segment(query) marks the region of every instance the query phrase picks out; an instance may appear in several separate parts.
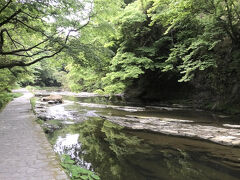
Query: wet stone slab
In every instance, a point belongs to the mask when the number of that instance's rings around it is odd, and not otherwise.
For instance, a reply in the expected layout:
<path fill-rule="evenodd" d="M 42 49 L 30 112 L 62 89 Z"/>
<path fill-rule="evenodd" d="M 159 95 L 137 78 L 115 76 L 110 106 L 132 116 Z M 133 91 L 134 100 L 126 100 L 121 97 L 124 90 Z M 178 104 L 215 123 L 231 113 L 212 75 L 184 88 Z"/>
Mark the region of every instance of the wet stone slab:
<path fill-rule="evenodd" d="M 0 142 L 1 146 L 0 151 L 0 179 L 3 180 L 29 180 L 64 180 L 69 179 L 59 164 L 56 157 L 41 128 L 34 120 L 35 118 L 31 110 L 30 100 L 31 94 L 24 90 L 20 90 L 25 96 L 20 97 L 9 103 L 6 107 L 0 114 Z"/>
<path fill-rule="evenodd" d="M 165 134 L 169 135 L 189 137 L 191 138 L 202 139 L 210 141 L 216 143 L 224 145 L 235 146 L 240 147 L 240 129 L 234 128 L 217 127 L 213 126 L 200 125 L 192 123 L 192 121 L 167 118 L 162 118 L 134 116 L 122 117 L 114 116 L 102 116 L 110 121 L 129 128 L 141 130 L 148 130 Z"/>

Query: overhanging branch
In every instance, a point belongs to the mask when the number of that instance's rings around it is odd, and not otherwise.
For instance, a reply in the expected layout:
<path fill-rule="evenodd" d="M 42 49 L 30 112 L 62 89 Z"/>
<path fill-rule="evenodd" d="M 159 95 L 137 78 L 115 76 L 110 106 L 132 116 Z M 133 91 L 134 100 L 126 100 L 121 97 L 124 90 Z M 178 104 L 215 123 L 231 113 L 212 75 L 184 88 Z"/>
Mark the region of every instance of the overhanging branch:
<path fill-rule="evenodd" d="M 23 54 L 12 54 L 15 56 L 23 57 L 30 58 L 38 55 L 41 54 L 46 53 L 51 51 L 49 50 L 43 50 L 39 51 L 30 55 L 28 52 L 27 55 Z"/>
<path fill-rule="evenodd" d="M 45 40 L 29 48 L 25 49 L 20 49 L 7 52 L 0 52 L 1 55 L 12 55 L 22 52 L 26 52 L 31 50 L 48 41 L 48 39 L 45 39 Z"/>
<path fill-rule="evenodd" d="M 47 59 L 52 57 L 56 55 L 62 51 L 64 47 L 61 48 L 57 51 L 54 53 L 50 55 L 43 56 L 32 61 L 28 63 L 25 63 L 21 61 L 14 61 L 9 64 L 3 64 L 1 65 L 0 63 L 0 69 L 8 68 L 12 68 L 17 66 L 22 67 L 24 67 L 29 66 L 38 62 L 44 59 Z"/>
<path fill-rule="evenodd" d="M 0 23 L 0 27 L 4 25 L 5 24 L 6 24 L 16 16 L 20 13 L 21 13 L 22 10 L 20 8 L 19 10 L 12 14 L 11 16 L 7 17 L 7 19 L 6 19 Z"/>
<path fill-rule="evenodd" d="M 56 52 L 50 55 L 44 56 L 41 57 L 35 60 L 34 60 L 31 62 L 25 64 L 22 66 L 29 66 L 38 62 L 44 59 L 47 59 L 52 57 L 60 53 L 64 48 L 63 46 L 62 48 L 61 48 Z"/>
<path fill-rule="evenodd" d="M 67 36 L 66 34 L 65 38 L 55 39 L 54 36 L 59 33 L 57 32 L 52 36 L 50 36 L 46 35 L 44 31 L 38 29 L 28 24 L 16 17 L 19 13 L 23 12 L 23 14 L 27 15 L 27 16 L 31 17 L 30 15 L 25 13 L 24 13 L 21 9 L 17 11 L 0 23 L 0 28 L 5 24 L 10 23 L 14 24 L 15 23 L 20 24 L 24 26 L 24 28 L 30 29 L 36 32 L 40 32 L 43 37 L 45 36 L 46 39 L 37 44 L 34 45 L 28 48 L 25 48 L 24 45 L 14 39 L 13 40 L 9 34 L 8 34 L 10 39 L 13 43 L 21 46 L 19 49 L 13 50 L 7 52 L 3 52 L 1 47 L 0 50 L 0 55 L 7 56 L 11 55 L 12 56 L 19 56 L 24 57 L 27 59 L 20 61 L 16 60 L 10 61 L 7 63 L 0 64 L 0 69 L 8 68 L 12 68 L 16 66 L 23 67 L 29 66 L 38 62 L 44 59 L 52 58 L 53 57 L 58 54 L 65 48 L 68 41 L 70 37 L 71 32 L 76 32 L 88 25 L 92 16 L 90 15 L 88 16 L 88 20 L 86 23 L 79 27 L 75 27 L 71 30 L 69 30 Z M 41 45 L 47 42 L 47 41 L 51 42 L 54 44 L 58 44 L 59 49 L 49 55 L 47 54 L 52 50 L 46 49 L 45 48 L 49 46 L 45 44 L 43 48 L 39 46 Z M 1 35 L 2 41 L 0 42 L 0 46 L 3 45 L 4 39 Z M 34 54 L 32 54 L 32 50 L 34 50 Z M 40 56 L 39 58 L 40 54 L 44 54 L 41 57 Z"/>
<path fill-rule="evenodd" d="M 10 0 L 6 3 L 8 4 L 6 4 L 0 9 L 0 13 L 2 13 L 2 11 L 4 11 L 12 1 L 13 0 Z"/>

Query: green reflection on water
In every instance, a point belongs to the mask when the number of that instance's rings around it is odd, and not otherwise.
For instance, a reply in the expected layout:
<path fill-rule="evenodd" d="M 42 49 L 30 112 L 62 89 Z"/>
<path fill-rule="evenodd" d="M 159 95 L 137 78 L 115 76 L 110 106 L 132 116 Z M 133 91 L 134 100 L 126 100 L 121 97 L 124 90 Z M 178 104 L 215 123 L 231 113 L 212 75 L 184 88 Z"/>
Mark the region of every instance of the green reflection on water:
<path fill-rule="evenodd" d="M 96 172 L 104 180 L 113 180 L 117 179 L 130 180 L 158 180 L 215 180 L 235 180 L 240 179 L 240 149 L 218 145 L 217 144 L 183 138 L 160 135 L 151 132 L 135 131 L 121 127 L 102 118 L 97 118 L 85 117 L 87 120 L 80 124 L 68 125 L 50 135 L 50 141 L 54 144 L 59 136 L 63 137 L 67 134 L 79 134 L 79 141 L 81 145 L 81 149 L 74 149 L 74 151 L 78 151 L 80 158 L 91 164 L 90 169 Z M 144 116 L 179 118 L 185 119 L 190 119 L 196 121 L 217 122 L 205 112 L 189 111 L 161 111 L 154 109 L 148 109 L 142 112 L 128 112 L 111 108 L 99 108 L 79 106 L 78 103 L 67 107 L 71 110 L 75 110 L 84 116 L 86 112 L 93 111 L 100 115 L 117 116 L 133 115 Z M 123 101 L 119 102 L 119 98 L 110 101 L 105 97 L 80 98 L 68 97 L 71 100 L 78 102 L 117 105 L 125 105 L 130 103 Z"/>
<path fill-rule="evenodd" d="M 111 179 L 121 179 L 123 175 L 129 178 L 134 178 L 134 179 L 138 177 L 137 173 L 133 173 L 134 169 L 125 162 L 125 159 L 130 155 L 138 153 L 149 153 L 149 149 L 148 146 L 143 144 L 143 141 L 135 136 L 131 136 L 124 132 L 122 127 L 105 120 L 97 118 L 93 118 L 90 120 L 86 121 L 78 126 L 77 128 L 80 135 L 79 140 L 82 144 L 82 150 L 86 152 L 84 155 L 85 160 L 92 163 L 93 168 L 96 172 L 100 172 L 102 178 L 105 179 L 111 177 Z"/>
<path fill-rule="evenodd" d="M 51 139 L 54 141 L 59 136 L 69 133 L 73 134 L 75 133 L 79 134 L 79 141 L 81 144 L 81 149 L 79 155 L 85 161 L 91 163 L 91 169 L 100 175 L 101 179 L 106 180 L 124 179 L 129 180 L 152 180 L 166 180 L 196 180 L 220 179 L 227 180 L 237 180 L 240 174 L 239 171 L 239 167 L 235 169 L 223 163 L 223 161 L 219 159 L 222 154 L 216 153 L 214 154 L 215 149 L 220 149 L 218 150 L 236 156 L 239 151 L 230 148 L 194 140 L 186 140 L 182 138 L 169 137 L 151 133 L 138 132 L 127 129 L 101 118 L 88 118 L 90 119 L 80 124 L 71 125 L 67 126 L 61 130 L 55 132 Z"/>

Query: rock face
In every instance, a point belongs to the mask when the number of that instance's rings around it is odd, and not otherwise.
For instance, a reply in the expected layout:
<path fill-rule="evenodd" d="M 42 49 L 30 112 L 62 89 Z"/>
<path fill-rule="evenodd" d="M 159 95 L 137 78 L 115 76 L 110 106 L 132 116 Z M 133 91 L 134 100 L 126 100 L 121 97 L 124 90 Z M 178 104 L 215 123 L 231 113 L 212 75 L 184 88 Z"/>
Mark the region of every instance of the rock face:
<path fill-rule="evenodd" d="M 50 104 L 52 104 L 63 103 L 63 99 L 62 96 L 58 95 L 49 95 L 51 96 L 44 97 L 40 100 L 46 102 L 48 102 Z"/>

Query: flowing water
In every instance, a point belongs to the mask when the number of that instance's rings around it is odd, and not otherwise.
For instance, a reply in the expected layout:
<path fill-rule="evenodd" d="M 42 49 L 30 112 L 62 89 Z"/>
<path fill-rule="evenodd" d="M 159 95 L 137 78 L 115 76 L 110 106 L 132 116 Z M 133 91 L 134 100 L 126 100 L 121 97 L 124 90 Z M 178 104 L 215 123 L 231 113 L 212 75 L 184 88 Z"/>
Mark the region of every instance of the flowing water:
<path fill-rule="evenodd" d="M 69 114 L 68 118 L 64 118 L 65 125 L 59 130 L 54 131 L 49 137 L 50 141 L 54 143 L 54 150 L 60 154 L 67 154 L 71 156 L 79 166 L 83 167 L 95 172 L 104 180 L 113 180 L 117 179 L 132 180 L 215 180 L 236 180 L 240 179 L 240 148 L 220 145 L 205 141 L 192 139 L 184 137 L 177 137 L 165 135 L 147 130 L 140 130 L 124 127 L 109 121 L 107 117 L 137 117 L 179 119 L 193 124 L 210 125 L 216 127 L 221 127 L 225 123 L 232 123 L 236 125 L 237 118 L 232 118 L 225 116 L 199 110 L 195 110 L 177 105 L 173 107 L 155 105 L 137 101 L 133 102 L 129 102 L 125 101 L 119 97 L 114 97 L 110 100 L 106 97 L 83 97 L 63 96 L 66 104 L 53 106 L 51 110 L 58 109 L 64 115 Z"/>

